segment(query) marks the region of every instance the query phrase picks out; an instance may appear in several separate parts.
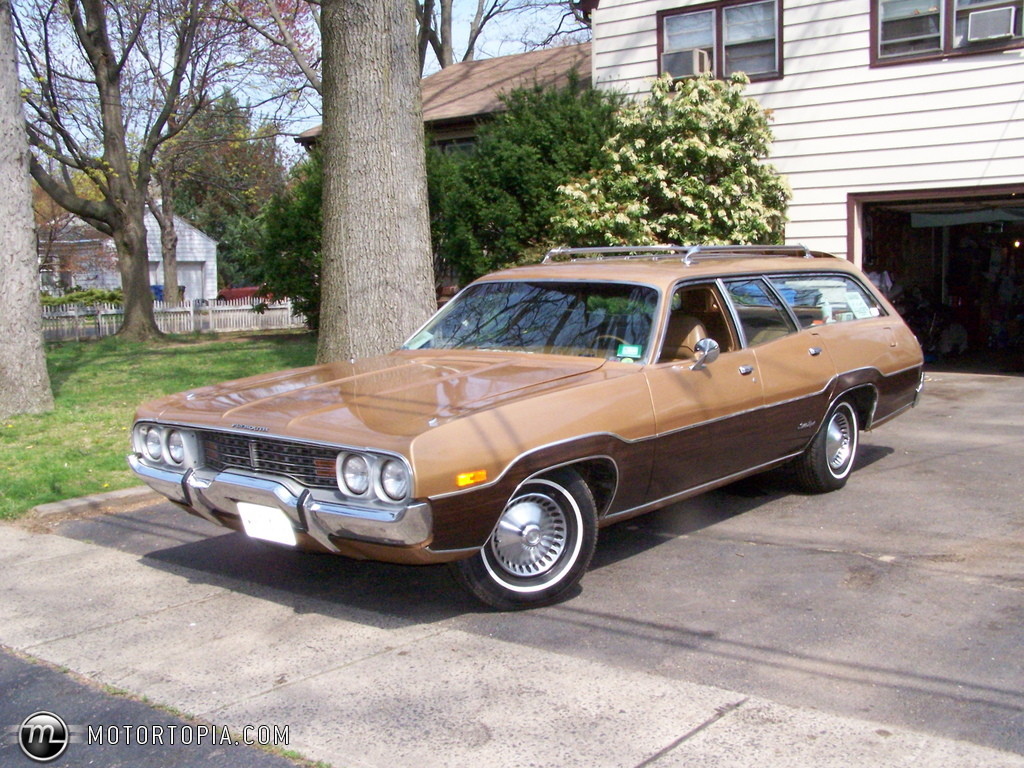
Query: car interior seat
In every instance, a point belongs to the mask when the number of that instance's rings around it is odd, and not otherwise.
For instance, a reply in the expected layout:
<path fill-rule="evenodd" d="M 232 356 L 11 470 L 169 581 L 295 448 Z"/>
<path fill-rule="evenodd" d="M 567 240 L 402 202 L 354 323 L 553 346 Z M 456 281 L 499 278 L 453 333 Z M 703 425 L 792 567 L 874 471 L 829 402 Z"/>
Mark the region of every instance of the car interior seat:
<path fill-rule="evenodd" d="M 696 359 L 695 348 L 697 342 L 702 339 L 707 338 L 707 333 L 703 324 L 698 318 L 688 314 L 683 310 L 676 310 L 671 314 L 659 362 Z"/>

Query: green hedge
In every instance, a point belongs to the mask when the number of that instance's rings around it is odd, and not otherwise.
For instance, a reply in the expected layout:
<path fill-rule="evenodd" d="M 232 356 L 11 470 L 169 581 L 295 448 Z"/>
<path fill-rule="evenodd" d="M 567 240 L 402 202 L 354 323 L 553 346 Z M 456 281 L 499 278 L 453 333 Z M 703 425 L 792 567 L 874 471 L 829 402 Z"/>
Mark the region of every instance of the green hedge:
<path fill-rule="evenodd" d="M 55 306 L 75 304 L 87 305 L 108 304 L 122 305 L 123 301 L 123 293 L 120 289 L 110 290 L 90 289 L 86 290 L 78 290 L 67 293 L 62 296 L 53 296 L 45 295 L 41 296 L 41 302 L 43 306 Z"/>

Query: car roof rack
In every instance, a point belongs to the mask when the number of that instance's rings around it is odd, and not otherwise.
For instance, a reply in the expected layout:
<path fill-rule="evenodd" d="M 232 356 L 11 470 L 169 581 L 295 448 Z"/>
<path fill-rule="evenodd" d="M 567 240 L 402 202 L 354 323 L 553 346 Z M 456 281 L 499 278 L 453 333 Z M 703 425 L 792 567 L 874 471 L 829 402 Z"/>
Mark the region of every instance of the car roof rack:
<path fill-rule="evenodd" d="M 804 245 L 657 245 L 653 246 L 614 246 L 567 248 L 556 248 L 548 251 L 543 260 L 544 264 L 554 263 L 557 258 L 568 257 L 570 261 L 587 260 L 602 260 L 606 258 L 658 260 L 667 257 L 679 257 L 684 264 L 692 264 L 696 259 L 721 258 L 769 258 L 785 256 L 813 259 L 816 255 Z"/>

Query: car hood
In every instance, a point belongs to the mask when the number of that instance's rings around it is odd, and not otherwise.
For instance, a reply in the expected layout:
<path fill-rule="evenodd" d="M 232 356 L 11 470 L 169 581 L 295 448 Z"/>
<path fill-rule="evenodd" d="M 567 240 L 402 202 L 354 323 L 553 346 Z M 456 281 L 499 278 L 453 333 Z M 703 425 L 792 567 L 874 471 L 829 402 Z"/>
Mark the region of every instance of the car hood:
<path fill-rule="evenodd" d="M 481 352 L 450 354 L 400 352 L 350 363 L 337 363 L 268 374 L 192 390 L 149 403 L 139 409 L 138 417 L 211 428 L 253 432 L 361 447 L 403 450 L 414 436 L 447 422 L 512 400 L 606 376 L 605 360 Z"/>

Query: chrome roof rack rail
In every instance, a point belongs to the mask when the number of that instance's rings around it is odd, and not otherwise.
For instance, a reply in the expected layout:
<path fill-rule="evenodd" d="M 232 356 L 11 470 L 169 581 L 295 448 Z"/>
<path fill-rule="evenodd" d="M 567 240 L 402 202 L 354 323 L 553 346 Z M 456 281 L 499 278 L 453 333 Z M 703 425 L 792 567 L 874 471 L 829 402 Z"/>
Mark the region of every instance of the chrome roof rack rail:
<path fill-rule="evenodd" d="M 610 246 L 566 248 L 556 248 L 549 250 L 541 263 L 551 263 L 558 257 L 568 256 L 573 260 L 581 256 L 597 260 L 601 260 L 607 256 L 629 259 L 634 258 L 656 258 L 661 255 L 685 255 L 691 250 L 693 246 L 663 245 L 655 245 L 651 246 Z"/>
<path fill-rule="evenodd" d="M 687 255 L 691 257 L 733 258 L 737 257 L 752 258 L 770 258 L 783 256 L 800 257 L 808 259 L 816 258 L 813 254 L 805 245 L 701 245 L 693 246 Z"/>
<path fill-rule="evenodd" d="M 626 259 L 638 258 L 655 260 L 667 256 L 679 256 L 685 264 L 690 264 L 698 257 L 702 259 L 713 258 L 751 258 L 800 257 L 808 259 L 815 259 L 815 254 L 803 245 L 655 245 L 653 246 L 614 246 L 563 248 L 554 248 L 545 255 L 542 264 L 552 263 L 559 257 L 569 257 L 569 261 L 586 260 L 601 260 L 607 257 Z"/>

